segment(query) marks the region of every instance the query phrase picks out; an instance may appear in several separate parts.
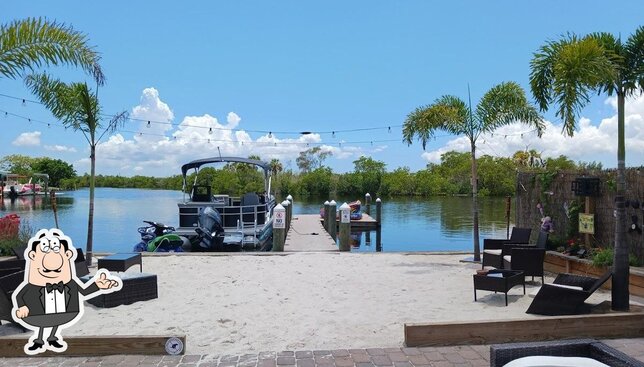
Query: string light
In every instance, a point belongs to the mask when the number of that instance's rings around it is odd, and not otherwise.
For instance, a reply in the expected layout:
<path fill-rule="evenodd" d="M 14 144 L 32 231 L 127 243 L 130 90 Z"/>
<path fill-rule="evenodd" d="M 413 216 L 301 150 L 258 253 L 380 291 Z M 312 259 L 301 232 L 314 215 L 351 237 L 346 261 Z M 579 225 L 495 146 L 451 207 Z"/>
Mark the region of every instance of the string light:
<path fill-rule="evenodd" d="M 269 132 L 268 137 L 271 138 L 272 138 L 272 132 Z"/>
<path fill-rule="evenodd" d="M 212 134 L 212 127 L 210 127 L 209 132 L 209 134 Z"/>
<path fill-rule="evenodd" d="M 332 138 L 335 138 L 335 131 L 332 131 Z"/>
<path fill-rule="evenodd" d="M 388 132 L 391 133 L 391 128 L 389 125 L 388 130 Z"/>
<path fill-rule="evenodd" d="M 25 107 L 26 107 L 26 100 L 24 99 L 22 99 L 22 106 Z"/>
<path fill-rule="evenodd" d="M 150 128 L 151 127 L 151 123 L 148 119 L 147 124 L 147 128 Z"/>

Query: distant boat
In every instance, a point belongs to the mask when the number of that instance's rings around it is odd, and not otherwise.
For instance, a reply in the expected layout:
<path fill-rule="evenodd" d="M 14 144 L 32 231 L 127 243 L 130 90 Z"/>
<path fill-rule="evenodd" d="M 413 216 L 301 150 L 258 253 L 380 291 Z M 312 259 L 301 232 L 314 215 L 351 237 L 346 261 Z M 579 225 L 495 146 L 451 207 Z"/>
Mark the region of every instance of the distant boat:
<path fill-rule="evenodd" d="M 48 174 L 34 174 L 29 179 L 28 183 L 20 183 L 18 179 L 26 179 L 28 176 L 8 173 L 0 173 L 0 182 L 2 186 L 2 192 L 4 197 L 13 197 L 31 195 L 43 195 L 47 193 L 46 189 L 49 178 Z M 33 182 L 34 177 L 40 181 L 38 182 Z M 44 181 L 45 189 L 40 183 Z"/>

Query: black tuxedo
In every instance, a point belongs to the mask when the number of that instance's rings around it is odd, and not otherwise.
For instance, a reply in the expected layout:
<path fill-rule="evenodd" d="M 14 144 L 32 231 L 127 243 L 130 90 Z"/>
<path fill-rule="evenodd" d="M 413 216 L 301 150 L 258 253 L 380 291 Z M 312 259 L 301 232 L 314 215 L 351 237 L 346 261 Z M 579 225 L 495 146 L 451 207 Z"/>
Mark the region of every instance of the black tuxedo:
<path fill-rule="evenodd" d="M 27 283 L 21 288 L 16 297 L 16 302 L 18 307 L 27 306 L 29 310 L 28 316 L 22 319 L 26 323 L 40 328 L 38 340 L 42 341 L 42 328 L 47 327 L 55 327 L 52 331 L 51 336 L 53 337 L 58 326 L 68 323 L 76 317 L 80 310 L 80 301 L 79 294 L 86 296 L 100 290 L 95 283 L 84 289 L 73 279 L 64 285 L 65 307 L 65 312 L 45 314 L 45 297 L 46 287 L 38 286 Z M 52 291 L 57 292 L 57 290 Z"/>

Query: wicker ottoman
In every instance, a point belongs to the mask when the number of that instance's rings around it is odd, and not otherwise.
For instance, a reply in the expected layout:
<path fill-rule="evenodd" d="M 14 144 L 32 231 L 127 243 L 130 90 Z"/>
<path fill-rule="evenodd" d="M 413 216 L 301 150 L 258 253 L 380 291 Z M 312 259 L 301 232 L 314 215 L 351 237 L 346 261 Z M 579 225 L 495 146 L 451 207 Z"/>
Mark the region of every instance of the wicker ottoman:
<path fill-rule="evenodd" d="M 130 304 L 135 302 L 148 300 L 158 298 L 157 277 L 155 274 L 140 273 L 120 273 L 116 275 L 122 280 L 123 284 L 122 289 L 119 291 L 107 294 L 101 294 L 87 301 L 96 307 L 106 307 L 106 308 Z M 89 275 L 80 278 L 83 282 L 87 282 L 91 277 Z"/>

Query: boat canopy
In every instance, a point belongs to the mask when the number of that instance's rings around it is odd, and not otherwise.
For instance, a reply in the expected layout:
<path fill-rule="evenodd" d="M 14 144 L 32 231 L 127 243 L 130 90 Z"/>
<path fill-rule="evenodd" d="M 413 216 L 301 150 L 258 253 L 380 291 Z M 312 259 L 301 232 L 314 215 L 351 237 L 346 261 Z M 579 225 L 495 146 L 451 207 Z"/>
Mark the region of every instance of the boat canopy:
<path fill-rule="evenodd" d="M 188 170 L 192 169 L 196 169 L 198 170 L 201 166 L 213 163 L 227 162 L 243 163 L 255 165 L 261 167 L 264 171 L 266 177 L 270 171 L 270 167 L 268 163 L 263 161 L 250 159 L 246 158 L 236 157 L 213 157 L 211 158 L 207 158 L 195 160 L 183 165 L 181 169 L 182 171 L 182 175 L 185 179 Z"/>

